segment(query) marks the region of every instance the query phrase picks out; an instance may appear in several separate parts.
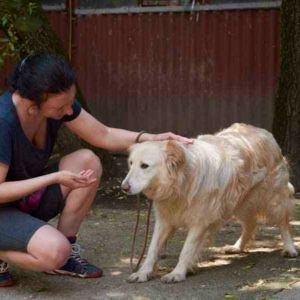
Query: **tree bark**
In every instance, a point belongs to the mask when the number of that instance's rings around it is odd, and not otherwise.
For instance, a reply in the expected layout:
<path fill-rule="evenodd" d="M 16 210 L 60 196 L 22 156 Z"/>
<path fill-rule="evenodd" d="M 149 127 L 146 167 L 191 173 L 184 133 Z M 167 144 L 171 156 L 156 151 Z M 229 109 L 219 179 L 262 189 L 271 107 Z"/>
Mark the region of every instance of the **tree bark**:
<path fill-rule="evenodd" d="M 275 137 L 282 149 L 283 153 L 287 158 L 290 164 L 291 170 L 291 180 L 295 187 L 296 191 L 300 191 L 300 0 L 283 0 L 281 8 L 281 45 L 280 54 L 281 58 L 280 65 L 280 74 L 278 91 L 275 101 L 275 112 L 273 124 L 273 132 Z"/>

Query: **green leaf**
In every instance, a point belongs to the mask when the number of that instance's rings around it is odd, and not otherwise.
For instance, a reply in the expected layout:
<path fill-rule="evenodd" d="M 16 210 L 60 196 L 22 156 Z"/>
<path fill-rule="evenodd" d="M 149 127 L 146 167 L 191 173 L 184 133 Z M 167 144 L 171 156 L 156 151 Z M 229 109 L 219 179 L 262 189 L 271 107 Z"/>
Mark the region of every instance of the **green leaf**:
<path fill-rule="evenodd" d="M 29 15 L 32 15 L 39 7 L 40 6 L 36 3 L 33 3 L 31 1 L 28 5 L 28 11 Z"/>
<path fill-rule="evenodd" d="M 236 300 L 236 296 L 231 294 L 225 294 L 224 299 L 227 300 Z"/>
<path fill-rule="evenodd" d="M 8 43 L 9 48 L 11 51 L 15 51 L 15 47 L 13 43 Z"/>
<path fill-rule="evenodd" d="M 4 26 L 5 27 L 8 22 L 8 19 L 6 15 L 2 17 L 1 20 L 2 26 Z"/>
<path fill-rule="evenodd" d="M 13 37 L 15 33 L 10 29 L 8 29 L 7 33 L 10 38 Z"/>

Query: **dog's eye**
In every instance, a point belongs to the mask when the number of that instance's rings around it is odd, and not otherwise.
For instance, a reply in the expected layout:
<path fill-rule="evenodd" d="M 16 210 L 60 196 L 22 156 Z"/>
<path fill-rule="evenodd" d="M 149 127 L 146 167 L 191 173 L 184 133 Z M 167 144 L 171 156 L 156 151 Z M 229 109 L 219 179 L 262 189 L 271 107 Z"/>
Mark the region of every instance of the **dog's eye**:
<path fill-rule="evenodd" d="M 141 168 L 144 169 L 148 168 L 150 166 L 148 164 L 142 163 L 141 164 Z"/>
<path fill-rule="evenodd" d="M 129 165 L 131 166 L 132 165 L 132 161 L 129 161 Z"/>

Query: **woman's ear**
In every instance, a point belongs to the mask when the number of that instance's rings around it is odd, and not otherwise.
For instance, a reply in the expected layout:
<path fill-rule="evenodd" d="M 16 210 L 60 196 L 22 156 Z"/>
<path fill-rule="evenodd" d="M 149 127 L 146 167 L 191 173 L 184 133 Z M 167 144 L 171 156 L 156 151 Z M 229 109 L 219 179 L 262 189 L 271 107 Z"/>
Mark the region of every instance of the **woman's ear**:
<path fill-rule="evenodd" d="M 39 112 L 38 106 L 34 105 L 31 105 L 27 110 L 28 117 L 29 116 L 36 116 Z"/>
<path fill-rule="evenodd" d="M 186 162 L 186 158 L 184 148 L 183 149 L 184 146 L 179 144 L 179 142 L 173 141 L 168 141 L 166 145 L 165 151 L 166 155 L 166 164 L 168 171 L 169 172 L 171 176 L 176 176 L 178 170 L 184 166 Z"/>

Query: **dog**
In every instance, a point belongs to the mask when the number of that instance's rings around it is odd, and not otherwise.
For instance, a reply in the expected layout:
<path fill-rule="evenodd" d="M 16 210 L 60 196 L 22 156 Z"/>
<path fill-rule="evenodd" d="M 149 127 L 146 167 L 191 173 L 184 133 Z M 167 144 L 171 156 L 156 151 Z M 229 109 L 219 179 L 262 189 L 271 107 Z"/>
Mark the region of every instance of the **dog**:
<path fill-rule="evenodd" d="M 146 282 L 154 276 L 154 266 L 167 239 L 180 227 L 186 228 L 188 233 L 177 264 L 173 271 L 163 276 L 162 281 L 166 283 L 179 282 L 185 280 L 187 272 L 199 258 L 206 238 L 212 234 L 225 222 L 234 217 L 242 224 L 242 232 L 235 244 L 226 248 L 226 252 L 233 253 L 239 253 L 243 251 L 247 243 L 253 236 L 258 219 L 262 217 L 270 223 L 279 226 L 283 243 L 283 255 L 290 257 L 297 257 L 297 251 L 292 240 L 289 228 L 290 215 L 294 191 L 293 187 L 289 180 L 289 172 L 287 160 L 283 156 L 279 147 L 271 133 L 263 129 L 249 125 L 236 123 L 230 127 L 213 135 L 199 135 L 192 144 L 185 145 L 175 141 L 151 141 L 133 145 L 128 158 L 129 171 L 121 186 L 122 190 L 129 195 L 143 193 L 152 200 L 155 213 L 155 222 L 154 231 L 145 261 L 137 272 L 130 275 L 128 282 Z"/>

